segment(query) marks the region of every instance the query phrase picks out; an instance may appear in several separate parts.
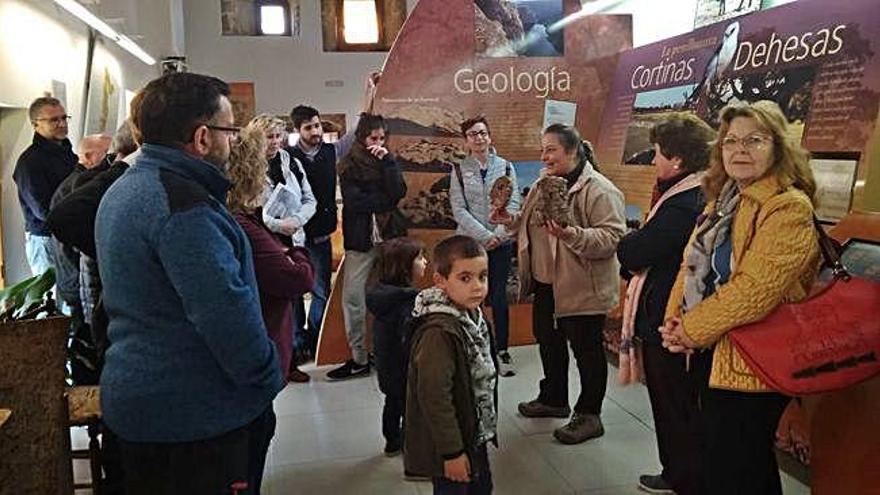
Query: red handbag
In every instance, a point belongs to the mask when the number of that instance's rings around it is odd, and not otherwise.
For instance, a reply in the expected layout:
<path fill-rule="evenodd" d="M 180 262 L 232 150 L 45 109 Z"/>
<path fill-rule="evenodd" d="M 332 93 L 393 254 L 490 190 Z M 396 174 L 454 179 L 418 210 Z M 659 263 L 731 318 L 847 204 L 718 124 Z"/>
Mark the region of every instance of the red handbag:
<path fill-rule="evenodd" d="M 820 393 L 840 389 L 866 380 L 880 373 L 880 284 L 850 275 L 841 263 L 838 244 L 827 236 L 814 218 L 819 235 L 819 243 L 825 266 L 831 268 L 833 277 L 830 283 L 814 296 L 798 303 L 782 304 L 763 320 L 734 329 L 727 334 L 752 371 L 768 386 L 786 395 L 799 396 Z"/>

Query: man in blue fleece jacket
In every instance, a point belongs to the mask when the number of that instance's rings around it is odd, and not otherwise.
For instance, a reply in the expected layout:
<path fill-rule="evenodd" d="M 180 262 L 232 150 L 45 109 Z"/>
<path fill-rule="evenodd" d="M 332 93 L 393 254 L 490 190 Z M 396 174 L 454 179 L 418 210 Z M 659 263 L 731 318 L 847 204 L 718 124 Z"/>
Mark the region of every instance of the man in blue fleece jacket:
<path fill-rule="evenodd" d="M 271 402 L 283 386 L 276 353 L 263 324 L 249 241 L 224 205 L 230 184 L 224 171 L 235 132 L 227 84 L 215 78 L 191 73 L 174 73 L 152 81 L 146 87 L 136 123 L 144 143 L 135 164 L 108 189 L 98 209 L 95 232 L 99 267 L 104 285 L 104 301 L 109 320 L 109 345 L 101 378 L 102 406 L 105 424 L 120 437 L 126 493 L 259 493 L 266 452 L 276 424 Z"/>

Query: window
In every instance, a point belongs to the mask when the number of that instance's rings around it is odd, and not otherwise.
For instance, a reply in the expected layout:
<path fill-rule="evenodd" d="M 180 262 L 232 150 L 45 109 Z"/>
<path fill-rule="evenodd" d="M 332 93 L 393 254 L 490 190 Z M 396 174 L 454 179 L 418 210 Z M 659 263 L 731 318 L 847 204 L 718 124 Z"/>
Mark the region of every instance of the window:
<path fill-rule="evenodd" d="M 283 35 L 287 34 L 287 18 L 285 9 L 283 5 L 259 5 L 259 11 L 260 27 L 262 35 Z"/>
<path fill-rule="evenodd" d="M 299 36 L 300 15 L 299 0 L 220 0 L 222 33 L 225 36 Z"/>
<path fill-rule="evenodd" d="M 388 51 L 403 23 L 406 17 L 406 0 L 322 0 L 322 16 L 324 51 Z"/>
<path fill-rule="evenodd" d="M 374 44 L 379 42 L 379 22 L 378 7 L 375 0 L 343 0 L 342 4 L 343 6 L 342 12 L 343 38 L 344 43 L 351 45 L 360 44 Z"/>

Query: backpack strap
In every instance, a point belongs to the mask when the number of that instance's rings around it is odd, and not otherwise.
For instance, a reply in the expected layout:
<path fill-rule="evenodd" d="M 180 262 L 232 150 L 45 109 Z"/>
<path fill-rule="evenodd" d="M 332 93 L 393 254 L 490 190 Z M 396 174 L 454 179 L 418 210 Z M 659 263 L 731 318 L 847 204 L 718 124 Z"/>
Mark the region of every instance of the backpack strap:
<path fill-rule="evenodd" d="M 453 165 L 455 174 L 461 190 L 462 197 L 464 201 L 466 210 L 470 211 L 469 203 L 466 196 L 465 192 L 465 188 L 462 175 L 460 163 L 454 163 Z"/>

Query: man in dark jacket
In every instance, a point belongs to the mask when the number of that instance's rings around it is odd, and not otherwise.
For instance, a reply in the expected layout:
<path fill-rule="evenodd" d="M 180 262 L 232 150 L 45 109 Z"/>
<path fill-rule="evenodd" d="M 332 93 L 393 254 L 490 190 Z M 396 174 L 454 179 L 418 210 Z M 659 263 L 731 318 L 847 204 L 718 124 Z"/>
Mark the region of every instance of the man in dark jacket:
<path fill-rule="evenodd" d="M 95 230 L 98 261 L 104 289 L 104 303 L 110 320 L 108 348 L 101 377 L 101 404 L 106 426 L 120 437 L 126 493 L 224 493 L 242 491 L 258 494 L 268 446 L 276 424 L 271 402 L 284 385 L 273 344 L 268 338 L 260 308 L 251 249 L 247 238 L 224 204 L 230 184 L 223 171 L 236 132 L 227 84 L 215 78 L 191 73 L 173 73 L 154 80 L 144 88 L 137 125 L 144 143 L 134 165 L 107 190 L 98 209 Z"/>
<path fill-rule="evenodd" d="M 53 248 L 50 233 L 45 225 L 52 196 L 60 184 L 73 170 L 78 160 L 67 137 L 69 117 L 59 99 L 49 97 L 36 98 L 29 108 L 29 117 L 34 128 L 33 143 L 20 155 L 13 174 L 13 178 L 18 188 L 19 200 L 25 220 L 27 259 L 33 275 L 41 274 L 53 264 Z"/>
<path fill-rule="evenodd" d="M 294 129 L 300 134 L 296 144 L 287 150 L 291 157 L 300 160 L 317 203 L 315 213 L 304 227 L 306 238 L 305 246 L 309 252 L 315 271 L 315 283 L 306 323 L 302 301 L 297 302 L 295 345 L 298 354 L 310 351 L 297 357 L 295 361 L 302 362 L 314 355 L 331 287 L 332 253 L 331 236 L 337 229 L 336 178 L 336 164 L 338 159 L 346 155 L 354 142 L 354 133 L 348 133 L 332 144 L 324 142 L 324 129 L 318 110 L 307 105 L 299 105 L 292 109 L 290 116 Z M 380 74 L 374 71 L 366 79 L 363 110 L 371 111 L 375 94 L 375 86 Z M 270 162 L 268 174 L 273 183 L 283 180 L 279 162 Z"/>

